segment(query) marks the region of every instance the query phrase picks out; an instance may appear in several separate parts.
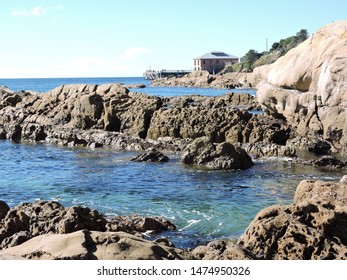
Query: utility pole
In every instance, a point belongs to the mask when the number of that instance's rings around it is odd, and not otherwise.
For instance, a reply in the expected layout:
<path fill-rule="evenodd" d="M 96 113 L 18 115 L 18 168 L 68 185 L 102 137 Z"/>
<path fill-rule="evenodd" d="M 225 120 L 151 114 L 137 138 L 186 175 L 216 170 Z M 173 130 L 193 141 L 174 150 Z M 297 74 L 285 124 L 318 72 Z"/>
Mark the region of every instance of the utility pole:
<path fill-rule="evenodd" d="M 266 50 L 268 53 L 268 38 L 266 38 Z"/>

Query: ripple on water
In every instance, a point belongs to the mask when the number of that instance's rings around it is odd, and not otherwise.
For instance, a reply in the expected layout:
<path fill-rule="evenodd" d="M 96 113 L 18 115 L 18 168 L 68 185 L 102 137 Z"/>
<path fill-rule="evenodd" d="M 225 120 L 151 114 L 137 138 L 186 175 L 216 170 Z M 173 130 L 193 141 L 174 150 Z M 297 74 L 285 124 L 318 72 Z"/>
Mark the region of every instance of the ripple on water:
<path fill-rule="evenodd" d="M 252 168 L 242 171 L 210 171 L 187 167 L 180 164 L 177 156 L 165 164 L 134 163 L 128 161 L 138 153 L 130 152 L 122 152 L 103 149 L 90 150 L 86 149 L 59 147 L 46 144 L 18 144 L 6 141 L 0 141 L 0 148 L 2 152 L 0 159 L 0 188 L 1 198 L 11 206 L 37 199 L 54 199 L 66 206 L 81 205 L 96 209 L 102 213 L 127 215 L 133 213 L 145 215 L 165 216 L 178 226 L 176 231 L 161 233 L 172 240 L 177 247 L 192 247 L 216 238 L 232 238 L 240 235 L 259 210 L 270 205 L 291 203 L 297 184 L 303 179 L 313 179 L 338 180 L 343 174 L 338 172 L 323 172 L 311 167 L 298 166 L 290 160 L 275 159 L 259 160 Z"/>

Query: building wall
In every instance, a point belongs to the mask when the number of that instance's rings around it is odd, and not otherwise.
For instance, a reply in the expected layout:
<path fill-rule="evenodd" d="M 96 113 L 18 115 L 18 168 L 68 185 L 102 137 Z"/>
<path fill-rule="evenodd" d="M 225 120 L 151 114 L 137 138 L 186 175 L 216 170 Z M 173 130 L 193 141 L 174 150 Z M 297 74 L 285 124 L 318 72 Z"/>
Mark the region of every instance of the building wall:
<path fill-rule="evenodd" d="M 228 64 L 234 64 L 238 62 L 238 59 L 236 58 L 234 59 L 194 59 L 194 63 L 193 68 L 195 70 L 206 70 L 210 73 L 216 73 L 222 70 Z"/>
<path fill-rule="evenodd" d="M 193 68 L 195 71 L 200 70 L 201 70 L 201 60 L 199 59 L 194 59 L 194 63 Z"/>

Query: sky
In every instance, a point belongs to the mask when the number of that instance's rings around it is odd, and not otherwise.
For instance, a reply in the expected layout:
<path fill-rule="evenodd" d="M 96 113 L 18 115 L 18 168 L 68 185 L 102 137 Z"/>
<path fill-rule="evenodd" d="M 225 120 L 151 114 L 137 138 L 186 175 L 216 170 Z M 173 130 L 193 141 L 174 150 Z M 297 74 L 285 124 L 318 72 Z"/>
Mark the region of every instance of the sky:
<path fill-rule="evenodd" d="M 147 69 L 158 70 L 162 69 L 187 70 L 192 69 L 193 59 L 212 51 L 221 51 L 241 57 L 251 49 L 261 52 L 271 47 L 273 43 L 295 34 L 301 29 L 306 29 L 310 35 L 323 26 L 334 21 L 347 19 L 347 0 L 318 1 L 314 0 L 234 0 L 177 0 L 173 1 L 151 0 L 0 0 L 0 78 L 99 77 L 139 77 Z"/>

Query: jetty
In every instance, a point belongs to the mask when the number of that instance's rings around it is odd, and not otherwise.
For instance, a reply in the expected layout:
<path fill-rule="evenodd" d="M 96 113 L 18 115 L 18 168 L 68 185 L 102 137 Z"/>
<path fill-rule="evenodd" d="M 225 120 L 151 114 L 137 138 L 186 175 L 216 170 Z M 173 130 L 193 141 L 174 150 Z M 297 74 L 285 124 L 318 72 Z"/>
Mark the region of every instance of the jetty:
<path fill-rule="evenodd" d="M 144 79 L 149 80 L 154 80 L 159 78 L 172 77 L 181 77 L 192 72 L 191 70 L 169 70 L 163 69 L 159 71 L 153 70 L 146 70 L 143 74 Z"/>

